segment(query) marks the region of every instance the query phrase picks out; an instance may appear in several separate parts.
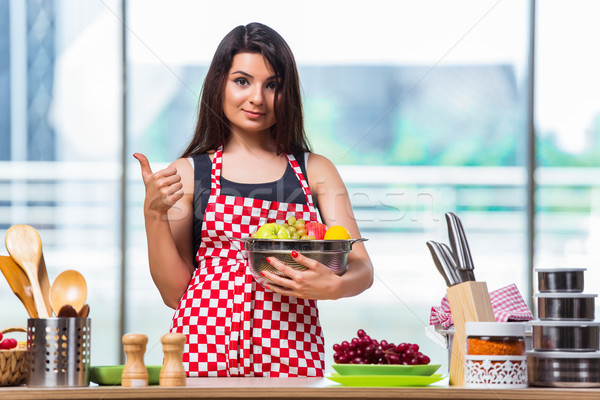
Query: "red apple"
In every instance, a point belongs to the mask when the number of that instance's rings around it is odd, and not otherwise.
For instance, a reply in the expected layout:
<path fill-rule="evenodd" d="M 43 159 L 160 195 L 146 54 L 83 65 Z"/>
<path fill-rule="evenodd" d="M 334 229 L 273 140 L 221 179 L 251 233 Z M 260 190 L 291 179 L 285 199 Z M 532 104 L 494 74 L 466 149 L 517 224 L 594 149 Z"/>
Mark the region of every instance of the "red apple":
<path fill-rule="evenodd" d="M 315 236 L 313 237 L 317 240 L 323 240 L 325 234 L 327 230 L 328 229 L 326 225 L 318 222 L 308 222 L 305 224 L 305 228 L 307 232 L 306 234 L 310 236 Z"/>

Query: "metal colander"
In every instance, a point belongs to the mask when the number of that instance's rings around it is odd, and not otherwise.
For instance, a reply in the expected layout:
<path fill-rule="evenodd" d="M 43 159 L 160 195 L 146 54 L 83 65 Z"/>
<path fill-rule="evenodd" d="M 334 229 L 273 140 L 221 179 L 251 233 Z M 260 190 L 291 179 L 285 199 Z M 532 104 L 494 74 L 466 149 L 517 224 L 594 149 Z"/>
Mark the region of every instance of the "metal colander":
<path fill-rule="evenodd" d="M 244 243 L 243 253 L 248 262 L 253 277 L 260 284 L 266 283 L 275 284 L 261 275 L 261 271 L 268 271 L 281 276 L 285 276 L 266 261 L 266 257 L 274 257 L 291 267 L 298 270 L 305 270 L 306 267 L 298 263 L 289 254 L 294 250 L 307 257 L 315 260 L 325 265 L 338 275 L 345 274 L 347 267 L 347 257 L 354 243 L 369 240 L 364 238 L 343 240 L 309 240 L 277 239 L 233 238 Z"/>

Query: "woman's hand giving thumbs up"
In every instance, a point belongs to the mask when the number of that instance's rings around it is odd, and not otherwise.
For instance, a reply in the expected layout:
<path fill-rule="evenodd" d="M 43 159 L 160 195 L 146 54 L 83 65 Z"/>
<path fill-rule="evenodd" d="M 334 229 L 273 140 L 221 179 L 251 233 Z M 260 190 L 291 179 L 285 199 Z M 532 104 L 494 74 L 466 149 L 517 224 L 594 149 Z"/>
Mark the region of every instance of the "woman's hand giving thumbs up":
<path fill-rule="evenodd" d="M 172 165 L 153 174 L 147 158 L 143 154 L 137 153 L 132 154 L 140 162 L 142 176 L 146 191 L 144 210 L 146 214 L 156 214 L 155 216 L 163 217 L 184 195 L 183 186 L 180 176 L 176 168 Z M 146 215 L 149 217 L 153 215 Z"/>

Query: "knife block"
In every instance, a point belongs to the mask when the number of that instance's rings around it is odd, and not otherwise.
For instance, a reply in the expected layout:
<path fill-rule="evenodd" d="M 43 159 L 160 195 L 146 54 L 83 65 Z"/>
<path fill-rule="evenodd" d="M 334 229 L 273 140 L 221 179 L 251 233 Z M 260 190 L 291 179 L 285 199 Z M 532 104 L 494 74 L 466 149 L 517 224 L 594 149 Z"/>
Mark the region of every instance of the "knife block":
<path fill-rule="evenodd" d="M 465 376 L 465 357 L 466 349 L 465 322 L 475 321 L 494 322 L 495 319 L 486 283 L 484 282 L 469 281 L 447 288 L 447 295 L 450 305 L 453 322 L 455 329 L 451 353 L 449 372 L 449 382 L 451 386 L 464 386 Z"/>

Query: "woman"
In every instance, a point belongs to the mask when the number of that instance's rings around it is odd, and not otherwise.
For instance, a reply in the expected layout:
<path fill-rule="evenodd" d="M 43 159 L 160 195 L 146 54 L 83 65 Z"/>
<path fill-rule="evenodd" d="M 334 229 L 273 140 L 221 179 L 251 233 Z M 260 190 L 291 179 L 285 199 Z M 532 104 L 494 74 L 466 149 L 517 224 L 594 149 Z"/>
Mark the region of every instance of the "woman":
<path fill-rule="evenodd" d="M 310 152 L 304 131 L 298 75 L 293 54 L 282 37 L 269 27 L 256 23 L 234 28 L 220 43 L 207 74 L 202 93 L 198 121 L 193 139 L 181 157 L 164 170 L 153 173 L 145 156 L 134 154 L 140 163 L 146 190 L 144 209 L 151 274 L 166 305 L 176 309 L 170 331 L 184 333 L 188 337 L 183 360 L 188 376 L 324 376 L 324 344 L 315 300 L 334 299 L 357 295 L 371 286 L 373 277 L 372 265 L 363 243 L 356 243 L 348 258 L 348 271 L 340 277 L 321 264 L 295 252 L 291 255 L 308 269 L 299 272 L 274 259 L 269 262 L 291 280 L 266 272 L 264 276 L 277 284 L 261 286 L 254 281 L 237 243 L 233 244 L 227 237 L 246 237 L 267 222 L 283 223 L 291 216 L 317 222 L 317 209 L 324 224 L 345 226 L 354 238 L 360 237 L 346 189 L 334 165 L 324 157 Z"/>

